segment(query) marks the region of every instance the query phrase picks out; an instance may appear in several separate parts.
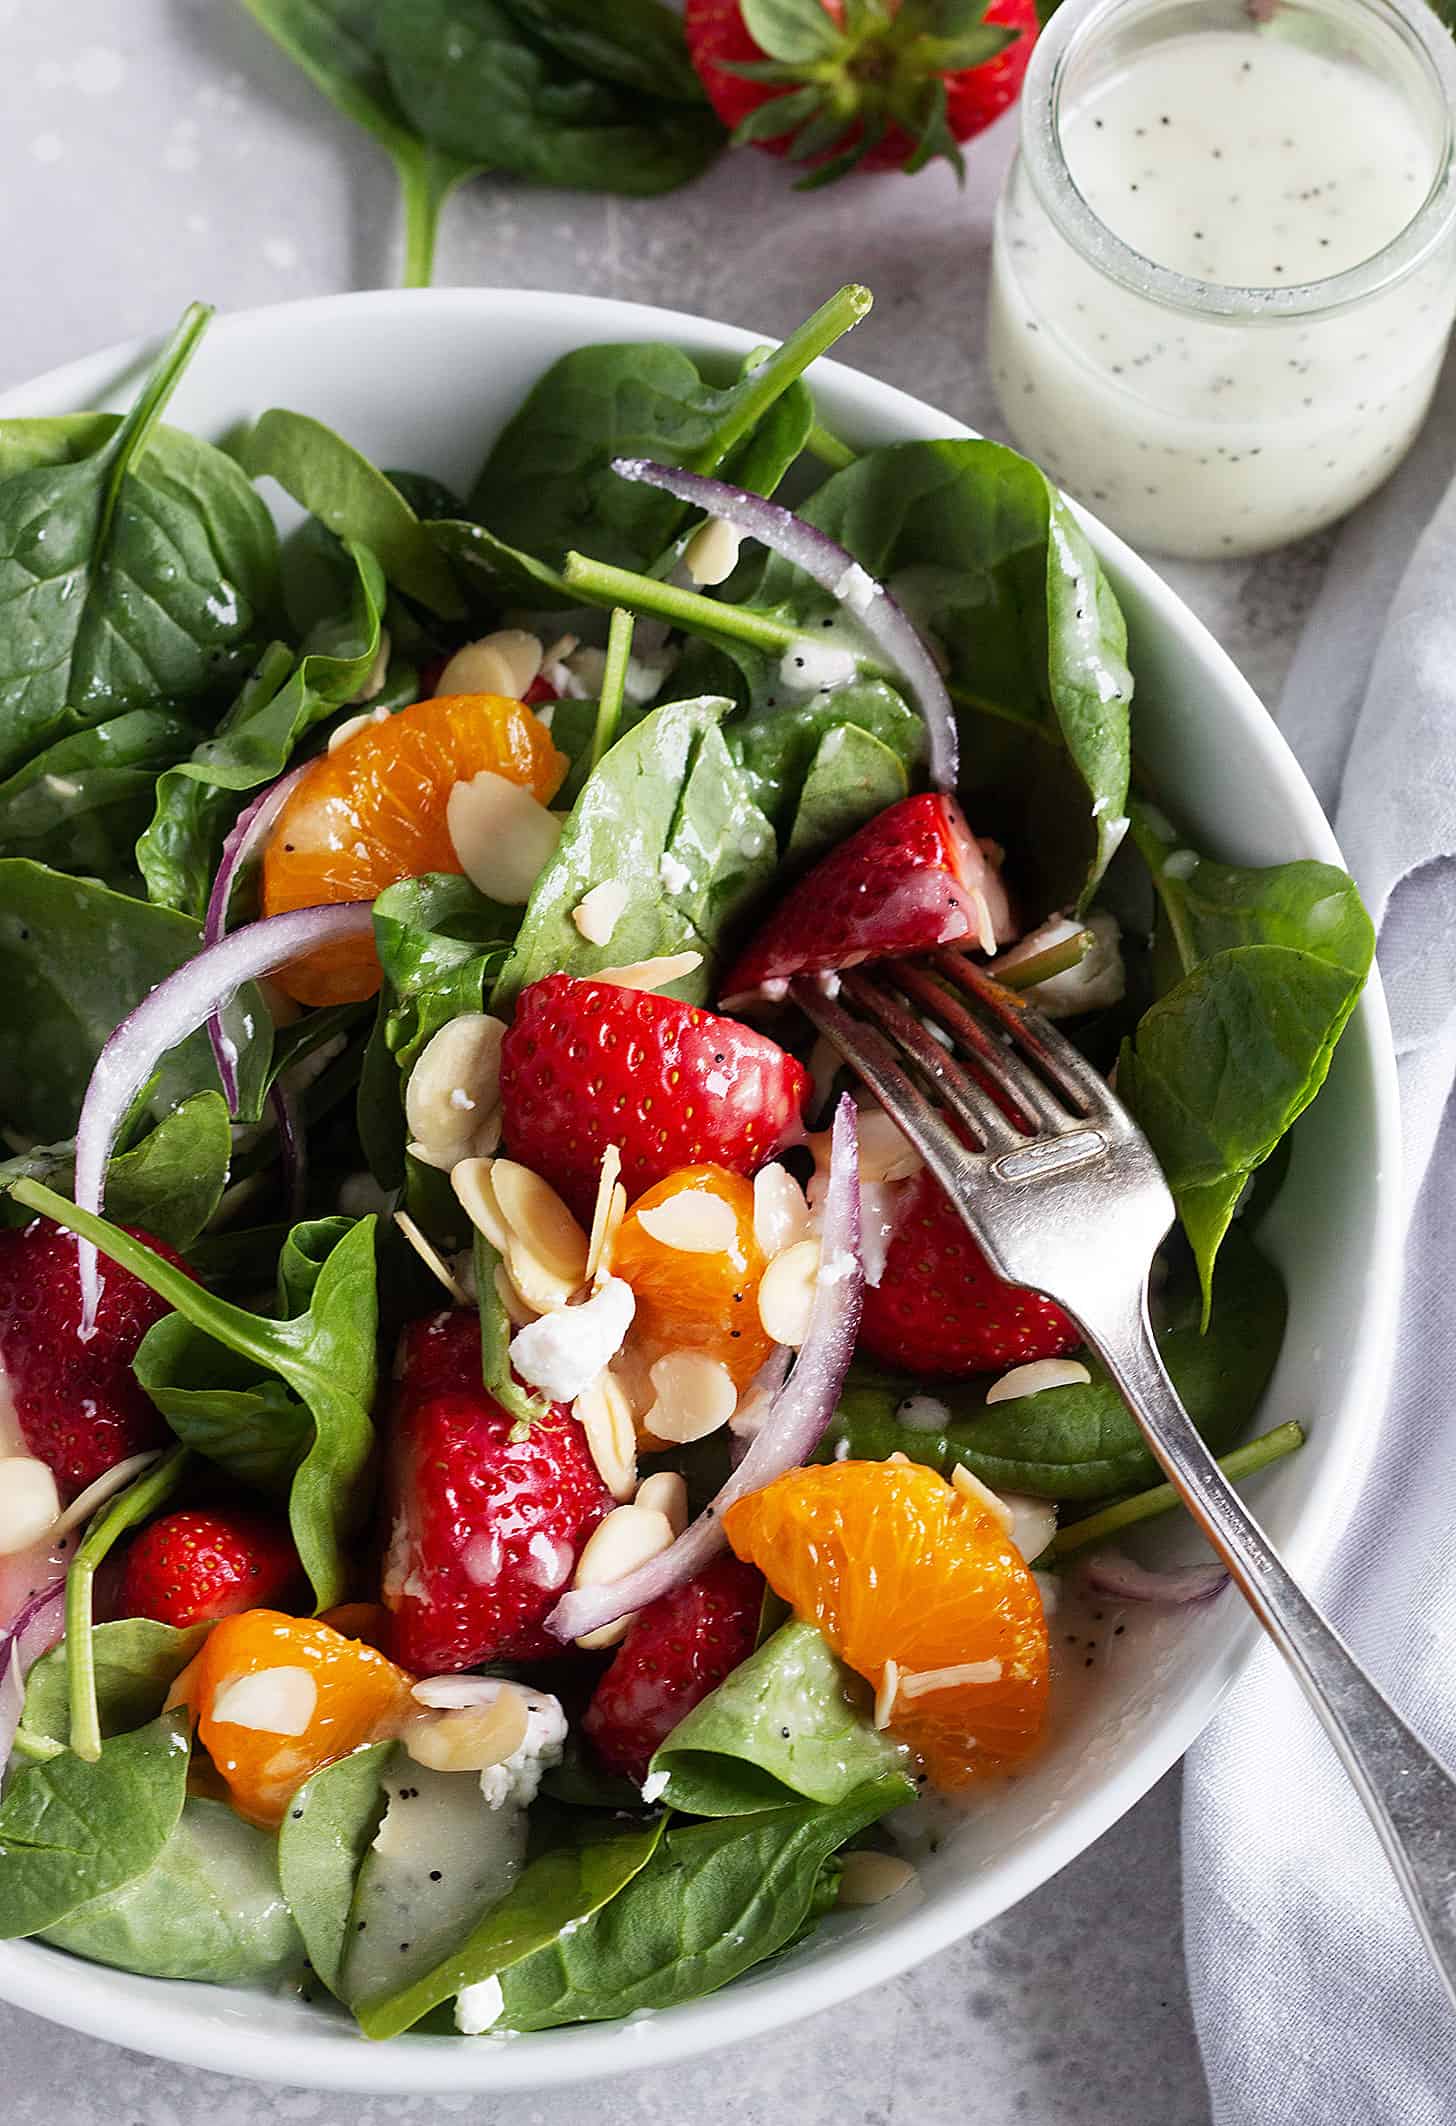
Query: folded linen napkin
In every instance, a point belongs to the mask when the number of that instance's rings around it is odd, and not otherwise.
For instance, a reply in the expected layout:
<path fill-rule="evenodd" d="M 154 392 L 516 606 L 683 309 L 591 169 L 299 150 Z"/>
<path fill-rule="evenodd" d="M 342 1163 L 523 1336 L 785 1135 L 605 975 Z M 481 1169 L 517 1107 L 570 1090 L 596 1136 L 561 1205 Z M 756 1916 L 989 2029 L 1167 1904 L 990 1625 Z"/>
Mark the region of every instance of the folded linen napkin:
<path fill-rule="evenodd" d="M 1343 531 L 1289 677 L 1278 719 L 1326 807 L 1376 923 L 1399 1063 L 1409 1229 L 1396 1367 L 1377 1460 L 1314 1591 L 1363 1661 L 1426 1740 L 1456 1768 L 1456 1107 L 1449 1104 L 1456 1062 L 1456 362 L 1451 360 L 1422 440 L 1400 473 Z M 1186 1764 L 1183 1830 L 1185 1930 L 1192 1997 L 1217 2126 L 1451 2126 L 1456 2117 L 1456 2017 L 1431 1969 L 1360 1804 L 1280 1657 L 1266 1645 Z"/>

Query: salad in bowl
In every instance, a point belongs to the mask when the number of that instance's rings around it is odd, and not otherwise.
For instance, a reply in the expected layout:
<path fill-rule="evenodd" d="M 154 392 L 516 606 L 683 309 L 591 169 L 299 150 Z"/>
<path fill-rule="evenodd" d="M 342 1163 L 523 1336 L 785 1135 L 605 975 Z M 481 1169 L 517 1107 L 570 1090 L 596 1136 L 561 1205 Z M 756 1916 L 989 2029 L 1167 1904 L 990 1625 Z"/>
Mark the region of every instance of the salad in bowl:
<path fill-rule="evenodd" d="M 226 453 L 161 421 L 208 318 L 190 311 L 129 412 L 0 421 L 0 955 L 13 1001 L 0 1047 L 0 1363 L 0 1931 L 138 1974 L 333 1998 L 371 2039 L 419 2031 L 493 2037 L 659 2012 L 716 1990 L 803 1940 L 834 1907 L 905 1892 L 925 1794 L 967 1808 L 1021 1775 L 1056 1727 L 1066 1656 L 1058 1604 L 1198 1600 L 1217 1572 L 1150 1573 L 1120 1552 L 1120 1532 L 1172 1506 L 1130 1416 L 1062 1310 L 995 1277 L 908 1142 L 814 1040 L 789 988 L 873 960 L 952 988 L 969 970 L 1054 1014 L 1138 1115 L 1179 1202 L 1157 1294 L 1159 1342 L 1187 1407 L 1235 1471 L 1291 1451 L 1298 1427 L 1246 1440 L 1281 1346 L 1284 1288 L 1259 1239 L 1290 1126 L 1319 1090 L 1370 963 L 1371 929 L 1349 878 L 1323 862 L 1231 867 L 1194 849 L 1132 756 L 1123 618 L 1075 515 L 1026 459 L 973 438 L 851 449 L 820 422 L 805 372 L 868 305 L 853 288 L 729 376 L 666 344 L 586 345 L 553 365 L 495 439 L 469 496 L 368 459 L 309 415 L 267 409 Z M 279 493 L 303 514 L 280 540 Z"/>

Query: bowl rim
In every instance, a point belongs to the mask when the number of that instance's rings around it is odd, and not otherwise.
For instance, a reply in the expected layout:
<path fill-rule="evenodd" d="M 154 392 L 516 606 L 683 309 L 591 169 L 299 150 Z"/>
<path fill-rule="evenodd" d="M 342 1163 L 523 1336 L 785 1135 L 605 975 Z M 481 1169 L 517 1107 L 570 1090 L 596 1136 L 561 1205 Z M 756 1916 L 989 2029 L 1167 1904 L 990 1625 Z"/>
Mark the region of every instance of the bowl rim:
<path fill-rule="evenodd" d="M 198 2007 L 136 1997 L 146 1982 L 26 1941 L 0 1943 L 0 1998 L 54 2022 L 170 2061 L 293 2086 L 372 2094 L 490 2093 L 548 2088 L 680 2061 L 745 2038 L 775 2031 L 902 1973 L 1007 1910 L 1089 1847 L 1161 1778 L 1203 1730 L 1260 1640 L 1256 1620 L 1234 1614 L 1224 1644 L 1178 1706 L 1158 1716 L 1129 1761 L 1101 1779 L 1002 1864 L 898 1920 L 893 1929 L 844 1943 L 819 1959 L 651 2017 L 468 2045 L 453 2037 L 422 2037 L 388 2045 L 341 2042 L 340 2032 L 269 2032 L 263 2044 L 236 2010 L 208 2006 L 210 1989 L 198 1988 Z M 1342 1394 L 1323 1420 L 1335 1437 L 1283 1554 L 1305 1576 L 1323 1560 L 1375 1454 L 1379 1427 L 1359 1422 L 1360 1411 L 1384 1407 L 1400 1282 L 1400 1139 L 1395 1057 L 1379 970 L 1374 970 L 1344 1036 L 1368 1072 L 1373 1133 L 1363 1151 L 1371 1170 L 1374 1217 L 1367 1237 L 1370 1265 Z M 516 319 L 579 328 L 579 342 L 655 336 L 710 353 L 741 354 L 775 337 L 660 306 L 550 291 L 471 287 L 344 293 L 220 314 L 208 336 L 233 348 L 344 315 L 360 325 L 409 310 L 460 314 L 485 324 L 505 306 Z M 1088 512 L 1072 504 L 1098 555 L 1214 680 L 1237 739 L 1260 755 L 1310 856 L 1341 862 L 1334 834 L 1287 742 L 1228 653 L 1154 569 Z M 0 393 L 0 419 L 106 399 L 128 380 L 160 343 L 147 334 L 75 360 Z M 840 422 L 899 427 L 909 437 L 973 437 L 976 432 L 916 397 L 831 358 L 814 371 Z"/>

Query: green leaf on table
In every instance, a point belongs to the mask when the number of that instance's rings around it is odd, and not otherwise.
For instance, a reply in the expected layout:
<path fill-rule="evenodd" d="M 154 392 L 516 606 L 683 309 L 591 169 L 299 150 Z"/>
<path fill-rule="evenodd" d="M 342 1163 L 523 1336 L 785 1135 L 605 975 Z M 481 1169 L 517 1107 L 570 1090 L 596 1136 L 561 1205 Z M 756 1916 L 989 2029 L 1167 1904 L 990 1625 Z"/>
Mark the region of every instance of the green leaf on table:
<path fill-rule="evenodd" d="M 883 1460 L 898 1451 L 947 1475 L 960 1463 L 995 1489 L 1066 1500 L 1098 1499 L 1156 1482 L 1158 1471 L 1135 1422 L 1097 1358 L 1081 1353 L 1093 1379 L 987 1407 L 983 1395 L 989 1380 L 933 1382 L 854 1365 L 816 1458 L 829 1461 L 840 1448 L 855 1459 Z M 1282 1279 L 1251 1239 L 1237 1227 L 1230 1234 L 1217 1270 L 1211 1327 L 1202 1334 L 1198 1281 L 1185 1261 L 1163 1295 L 1156 1332 L 1160 1352 L 1186 1408 L 1215 1452 L 1225 1451 L 1240 1437 L 1257 1408 L 1279 1355 L 1287 1310 Z M 896 1409 L 908 1396 L 928 1394 L 947 1406 L 951 1421 L 942 1432 L 897 1423 Z"/>
<path fill-rule="evenodd" d="M 177 1249 L 186 1250 L 212 1219 L 227 1183 L 233 1135 L 221 1093 L 205 1092 L 195 1095 L 165 1116 L 130 1150 L 110 1159 L 106 1177 L 106 1202 L 119 1224 L 138 1226 Z M 63 1193 L 71 1189 L 74 1171 L 74 1140 L 68 1139 L 49 1145 L 39 1145 L 0 1164 L 0 1192 L 21 1178 L 34 1178 Z M 0 1223 L 27 1217 L 0 1195 Z"/>
<path fill-rule="evenodd" d="M 279 1884 L 276 1840 L 268 1833 L 242 1820 L 225 1802 L 189 1797 L 173 1830 L 148 1869 L 117 1887 L 74 1908 L 40 1937 L 87 1960 L 145 1976 L 228 1985 L 256 1983 L 301 1960 L 302 1944 Z"/>
<path fill-rule="evenodd" d="M 0 458 L 25 467 L 0 474 L 0 775 L 77 730 L 110 720 L 125 710 L 214 697 L 249 654 L 260 616 L 271 608 L 276 592 L 277 542 L 270 516 L 243 474 L 221 451 L 177 431 L 158 430 L 156 423 L 196 348 L 211 313 L 194 304 L 172 335 L 127 416 L 46 420 L 38 436 L 29 422 L 0 422 Z"/>
<path fill-rule="evenodd" d="M 210 1627 L 202 1625 L 182 1629 L 148 1619 L 132 1618 L 94 1625 L 91 1636 L 96 1696 L 103 1738 L 129 1732 L 160 1715 L 170 1686 L 199 1649 Z M 42 1656 L 29 1671 L 16 1747 L 18 1754 L 48 1757 L 71 1741 L 70 1690 L 64 1641 Z"/>
<path fill-rule="evenodd" d="M 780 1807 L 799 1798 L 837 1806 L 865 1785 L 901 1768 L 901 1750 L 873 1725 L 865 1687 L 834 1655 L 814 1625 L 793 1620 L 783 1625 L 684 1718 L 661 1745 L 652 1760 L 651 1773 L 668 1777 L 659 1799 L 667 1806 L 697 1816 L 731 1816 Z"/>
<path fill-rule="evenodd" d="M 51 1144 L 72 1134 L 97 1055 L 117 1025 L 161 980 L 198 952 L 199 926 L 182 914 L 115 892 L 94 881 L 69 878 L 23 858 L 0 858 L 0 981 L 8 1006 L 0 1034 L 0 1110 L 8 1124 Z M 250 986 L 225 1017 L 239 1051 L 240 1113 L 257 1115 L 271 1049 L 271 1019 Z M 205 1031 L 198 1030 L 164 1057 L 147 1098 L 147 1112 L 160 1119 L 198 1090 L 217 1090 L 217 1075 Z"/>
<path fill-rule="evenodd" d="M 196 740 L 196 726 L 169 709 L 135 709 L 55 741 L 0 784 L 0 848 L 59 870 L 122 884 L 135 878 L 134 846 L 152 811 L 158 775 L 189 753 Z"/>
<path fill-rule="evenodd" d="M 806 1802 L 717 1821 L 671 1827 L 647 1865 L 593 1916 L 503 1972 L 501 2028 L 536 2030 L 669 2008 L 718 1989 L 796 1938 L 819 1901 L 823 1868 L 845 1841 L 915 1795 L 911 1781 L 896 1773 L 864 1786 L 835 1806 Z"/>
<path fill-rule="evenodd" d="M 26 1766 L 9 1781 L 0 1808 L 0 1939 L 31 1936 L 56 1924 L 81 1905 L 137 1877 L 153 1864 L 177 1823 L 183 1805 L 190 1752 L 189 1722 L 180 1708 L 135 1732 L 113 1736 L 93 1763 L 69 1751 L 45 1762 Z"/>
<path fill-rule="evenodd" d="M 681 18 L 660 0 L 505 0 L 509 13 L 525 30 L 587 74 L 655 98 L 698 104 L 705 100 L 704 88 L 688 56 Z"/>
<path fill-rule="evenodd" d="M 858 725 L 845 724 L 825 732 L 802 787 L 786 851 L 787 859 L 804 866 L 854 833 L 872 817 L 908 794 L 908 779 L 902 757 Z"/>
<path fill-rule="evenodd" d="M 301 1932 L 311 1967 L 329 1991 L 339 1994 L 356 1880 L 365 1855 L 379 1827 L 386 1803 L 380 1776 L 395 1745 L 387 1741 L 370 1745 L 318 1771 L 295 1793 L 278 1835 L 278 1861 L 283 1892 Z"/>

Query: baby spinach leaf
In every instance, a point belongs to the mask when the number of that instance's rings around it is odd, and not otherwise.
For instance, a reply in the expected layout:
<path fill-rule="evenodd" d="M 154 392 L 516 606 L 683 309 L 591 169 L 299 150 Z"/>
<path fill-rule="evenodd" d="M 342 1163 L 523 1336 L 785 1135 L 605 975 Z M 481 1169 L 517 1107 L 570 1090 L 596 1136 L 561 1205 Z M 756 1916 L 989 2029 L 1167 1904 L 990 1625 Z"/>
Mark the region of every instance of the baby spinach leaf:
<path fill-rule="evenodd" d="M 355 1883 L 365 1855 L 377 1831 L 386 1804 L 380 1776 L 395 1745 L 386 1741 L 365 1747 L 315 1773 L 294 1796 L 278 1835 L 278 1863 L 283 1892 L 301 1933 L 310 1964 L 322 1983 L 337 1995 L 348 1938 Z"/>
<path fill-rule="evenodd" d="M 821 739 L 802 789 L 785 854 L 790 861 L 804 865 L 849 836 L 876 814 L 908 793 L 908 779 L 902 759 L 879 739 L 852 723 L 831 728 Z"/>
<path fill-rule="evenodd" d="M 862 1787 L 834 1807 L 808 1802 L 707 1823 L 671 1827 L 646 1867 L 590 1919 L 502 1973 L 502 2027 L 531 2031 L 667 2008 L 715 1990 L 794 1940 L 814 1905 L 824 1863 L 852 1835 L 914 1796 L 913 1785 L 901 1775 L 890 1775 Z"/>
<path fill-rule="evenodd" d="M 135 1732 L 112 1737 L 94 1762 L 68 1751 L 47 1762 L 26 1766 L 10 1781 L 0 1805 L 0 1938 L 28 1937 L 54 1925 L 82 1905 L 139 1876 L 153 1864 L 176 1825 L 183 1806 L 190 1749 L 186 1711 L 177 1709 Z"/>
<path fill-rule="evenodd" d="M 379 141 L 395 165 L 405 212 L 406 242 L 403 285 L 429 285 L 440 211 L 457 184 L 485 168 L 478 142 L 466 157 L 452 156 L 420 138 L 400 107 L 379 56 L 375 35 L 377 0 L 243 0 L 252 15 L 340 111 Z"/>
<path fill-rule="evenodd" d="M 119 1022 L 163 979 L 199 949 L 198 926 L 181 914 L 113 891 L 96 882 L 69 878 L 22 858 L 0 858 L 0 985 L 9 1005 L 0 1029 L 0 1110 L 8 1123 L 50 1143 L 71 1134 L 97 1055 Z M 242 1114 L 257 1114 L 269 1061 L 272 1023 L 255 990 L 244 990 L 225 1021 L 238 1046 Z M 167 1054 L 148 1097 L 148 1111 L 159 1119 L 200 1089 L 217 1089 L 217 1076 L 205 1033 L 198 1032 Z"/>
<path fill-rule="evenodd" d="M 799 1798 L 836 1806 L 867 1784 L 901 1769 L 902 1752 L 871 1724 L 864 1686 L 836 1659 L 816 1626 L 794 1620 L 784 1625 L 679 1723 L 652 1758 L 651 1773 L 667 1775 L 663 1804 L 695 1816 L 733 1816 L 781 1807 Z"/>
<path fill-rule="evenodd" d="M 91 1637 L 96 1696 L 103 1738 L 132 1731 L 160 1714 L 170 1685 L 199 1649 L 210 1627 L 202 1625 L 181 1629 L 148 1619 L 130 1618 L 93 1626 Z M 48 1757 L 71 1743 L 70 1692 L 64 1641 L 39 1659 L 29 1673 L 16 1749 L 24 1756 Z"/>
<path fill-rule="evenodd" d="M 1148 1519 L 1179 1510 L 1184 1502 L 1171 1483 L 1163 1483 L 1123 1498 L 1060 1527 L 1048 1548 L 1051 1556 L 1058 1560 L 1090 1543 L 1101 1543 Z M 1306 1436 L 1301 1425 L 1290 1420 L 1218 1457 L 1219 1466 L 1229 1481 L 1240 1481 L 1303 1447 Z"/>
<path fill-rule="evenodd" d="M 137 1226 L 180 1250 L 187 1249 L 213 1216 L 227 1181 L 233 1140 L 225 1103 L 218 1092 L 196 1094 L 161 1120 L 132 1150 L 112 1158 L 107 1168 L 107 1203 L 118 1223 Z M 0 1164 L 0 1192 L 8 1191 L 14 1181 L 29 1177 L 63 1193 L 72 1187 L 75 1143 L 69 1139 L 32 1149 Z M 0 1222 L 26 1218 L 5 1196 L 0 1195 Z"/>
<path fill-rule="evenodd" d="M 482 603 L 493 612 L 505 605 L 522 605 L 531 610 L 571 609 L 583 603 L 580 595 L 568 587 L 558 571 L 496 536 L 483 525 L 463 519 L 432 519 L 425 526 L 438 547 L 455 565 L 469 607 L 478 611 Z"/>
<path fill-rule="evenodd" d="M 261 500 L 232 461 L 202 442 L 155 426 L 209 321 L 209 310 L 193 304 L 166 346 L 130 412 L 104 429 L 93 416 L 79 432 L 90 446 L 76 457 L 52 421 L 43 439 L 57 454 L 0 480 L 0 760 L 5 775 L 43 747 L 132 707 L 213 695 L 238 663 L 276 591 L 276 533 Z M 16 423 L 2 426 L 13 451 Z"/>
<path fill-rule="evenodd" d="M 705 100 L 703 86 L 688 57 L 680 18 L 658 0 L 505 0 L 509 13 L 524 29 L 563 58 L 599 80 L 616 82 L 645 96 L 697 104 Z"/>
<path fill-rule="evenodd" d="M 40 1938 L 89 1960 L 146 1976 L 228 1985 L 262 1981 L 301 1959 L 302 1943 L 279 1885 L 276 1843 L 268 1833 L 242 1821 L 225 1802 L 189 1797 L 177 1823 L 149 1869 L 119 1887 L 74 1908 L 62 1920 L 44 1930 Z"/>
<path fill-rule="evenodd" d="M 286 770 L 297 746 L 310 730 L 353 698 L 369 674 L 377 656 L 386 590 L 380 567 L 367 547 L 348 545 L 350 583 L 344 608 L 314 630 L 299 660 L 275 648 L 260 665 L 213 736 L 197 746 L 190 758 L 158 778 L 151 822 L 137 845 L 137 860 L 152 900 L 203 916 L 227 831 L 239 809 L 237 797 L 272 782 Z"/>
<path fill-rule="evenodd" d="M 564 1930 L 579 1930 L 623 1892 L 650 1862 L 664 1833 L 665 1814 L 645 1826 L 626 1827 L 622 1820 L 574 1816 L 561 1822 L 572 1834 L 531 1858 L 507 1896 L 492 1905 L 460 1945 L 435 1968 L 411 1984 L 362 2008 L 358 2017 L 366 2036 L 378 2039 L 396 2036 L 466 1988 L 526 1963 L 561 1938 Z"/>
<path fill-rule="evenodd" d="M 295 1300 L 311 1285 L 307 1306 L 284 1319 L 269 1319 L 221 1300 L 125 1233 L 28 1180 L 14 1190 L 19 1199 L 87 1238 L 172 1304 L 185 1327 L 166 1317 L 144 1338 L 135 1362 L 137 1376 L 179 1435 L 201 1419 L 204 1390 L 221 1385 L 238 1394 L 245 1361 L 256 1383 L 240 1402 L 223 1405 L 233 1424 L 219 1423 L 200 1450 L 226 1465 L 233 1452 L 248 1466 L 267 1448 L 267 1428 L 260 1411 L 279 1429 L 293 1409 L 281 1392 L 287 1388 L 308 1413 L 288 1444 L 291 1453 L 304 1449 L 289 1486 L 289 1527 L 321 1610 L 341 1600 L 347 1572 L 342 1547 L 363 1506 L 362 1490 L 374 1439 L 370 1413 L 377 1376 L 374 1219 L 325 1221 L 295 1229 L 280 1271 L 280 1287 Z"/>
<path fill-rule="evenodd" d="M 178 714 L 160 709 L 137 709 L 56 741 L 0 784 L 0 848 L 65 871 L 122 883 L 135 875 L 134 844 L 151 813 L 158 775 L 184 756 L 196 741 L 195 727 Z"/>
<path fill-rule="evenodd" d="M 704 955 L 704 965 L 667 992 L 701 1003 L 711 992 L 713 956 L 722 931 L 771 877 L 774 861 L 772 830 L 748 794 L 746 779 L 729 753 L 717 726 L 730 704 L 709 698 L 671 703 L 652 711 L 613 746 L 584 784 L 554 853 L 536 883 L 510 957 L 495 986 L 493 1009 L 509 1005 L 524 986 L 554 971 L 583 976 L 605 967 L 694 949 Z M 571 914 L 589 888 L 611 878 L 629 887 L 630 896 L 606 946 L 591 945 L 576 928 Z"/>
<path fill-rule="evenodd" d="M 386 579 L 434 613 L 451 618 L 463 610 L 451 570 L 409 503 L 387 477 L 340 435 L 310 416 L 274 407 L 260 416 L 243 445 L 242 461 L 253 478 L 272 477 L 306 510 L 338 538 L 375 555 Z"/>
<path fill-rule="evenodd" d="M 734 716 L 723 730 L 729 748 L 744 768 L 755 803 L 772 819 L 782 844 L 787 840 L 808 779 L 825 739 L 838 730 L 853 727 L 876 739 L 897 757 L 908 785 L 920 777 L 925 757 L 924 722 L 892 686 L 881 680 L 861 678 L 829 694 L 758 702 L 745 714 Z"/>
<path fill-rule="evenodd" d="M 854 1458 L 883 1460 L 898 1451 L 947 1475 L 959 1462 L 995 1489 L 1069 1500 L 1097 1499 L 1155 1482 L 1158 1471 L 1129 1412 L 1094 1355 L 1081 1353 L 1093 1379 L 986 1408 L 983 1382 L 929 1382 L 854 1366 L 817 1458 L 831 1460 L 843 1441 Z M 1218 1266 L 1212 1325 L 1203 1335 L 1197 1281 L 1185 1270 L 1167 1287 L 1157 1333 L 1160 1352 L 1189 1413 L 1215 1451 L 1224 1451 L 1238 1438 L 1256 1409 L 1278 1358 L 1287 1307 L 1279 1273 L 1240 1229 L 1234 1228 Z M 907 1395 L 928 1393 L 946 1405 L 952 1417 L 945 1431 L 926 1431 L 897 1423 L 895 1409 Z"/>

